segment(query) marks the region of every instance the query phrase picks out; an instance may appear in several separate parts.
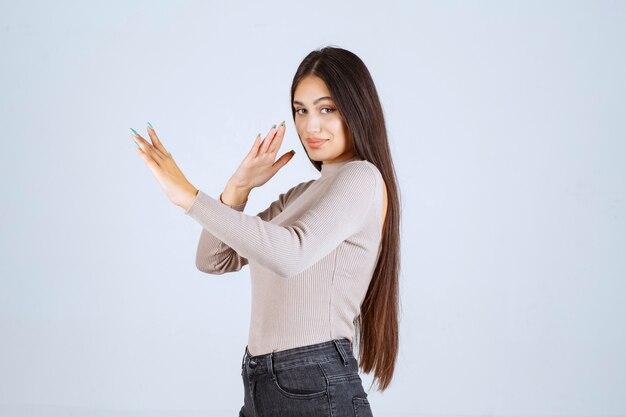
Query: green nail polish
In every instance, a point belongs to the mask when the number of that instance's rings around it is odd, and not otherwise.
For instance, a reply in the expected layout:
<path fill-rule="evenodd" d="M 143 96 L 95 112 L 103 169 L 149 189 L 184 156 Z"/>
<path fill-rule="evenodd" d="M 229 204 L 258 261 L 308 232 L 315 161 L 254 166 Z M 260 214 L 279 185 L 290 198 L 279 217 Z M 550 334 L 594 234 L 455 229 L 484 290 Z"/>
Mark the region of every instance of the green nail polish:
<path fill-rule="evenodd" d="M 138 137 L 139 136 L 137 132 L 132 128 L 130 128 L 130 129 L 133 134 L 133 135 Z"/>
<path fill-rule="evenodd" d="M 291 150 L 291 152 L 294 156 L 296 152 L 295 151 L 295 150 Z"/>
<path fill-rule="evenodd" d="M 276 124 L 275 124 L 271 127 L 275 129 L 277 126 Z"/>
<path fill-rule="evenodd" d="M 285 121 L 283 120 L 281 124 L 282 125 L 284 126 L 285 125 Z"/>
<path fill-rule="evenodd" d="M 138 148 L 140 148 L 140 146 L 137 142 L 133 140 L 137 147 Z"/>
<path fill-rule="evenodd" d="M 147 124 L 150 128 L 154 130 L 153 127 L 150 122 L 147 122 Z"/>

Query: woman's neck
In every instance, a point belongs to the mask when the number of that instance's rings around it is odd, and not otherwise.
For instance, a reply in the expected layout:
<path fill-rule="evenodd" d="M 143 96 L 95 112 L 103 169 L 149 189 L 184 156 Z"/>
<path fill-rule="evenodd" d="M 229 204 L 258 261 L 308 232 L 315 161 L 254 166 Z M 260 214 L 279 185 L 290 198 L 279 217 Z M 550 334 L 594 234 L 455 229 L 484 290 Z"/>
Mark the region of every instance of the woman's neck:
<path fill-rule="evenodd" d="M 349 158 L 338 162 L 323 162 L 321 168 L 321 177 L 327 177 L 333 175 L 344 165 L 349 162 L 357 160 L 361 160 L 357 156 L 353 156 Z"/>

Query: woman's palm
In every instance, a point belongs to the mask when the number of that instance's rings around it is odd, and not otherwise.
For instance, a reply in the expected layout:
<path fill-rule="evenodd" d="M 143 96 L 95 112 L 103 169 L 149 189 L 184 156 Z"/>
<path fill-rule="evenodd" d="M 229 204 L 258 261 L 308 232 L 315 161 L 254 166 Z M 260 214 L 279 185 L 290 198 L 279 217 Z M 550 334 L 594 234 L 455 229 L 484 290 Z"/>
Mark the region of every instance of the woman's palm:
<path fill-rule="evenodd" d="M 284 154 L 277 160 L 275 159 L 282 142 L 286 128 L 284 122 L 277 128 L 273 127 L 262 141 L 260 133 L 257 137 L 252 147 L 231 178 L 232 181 L 242 187 L 251 189 L 263 185 L 272 177 L 292 158 L 294 153 L 290 151 Z"/>

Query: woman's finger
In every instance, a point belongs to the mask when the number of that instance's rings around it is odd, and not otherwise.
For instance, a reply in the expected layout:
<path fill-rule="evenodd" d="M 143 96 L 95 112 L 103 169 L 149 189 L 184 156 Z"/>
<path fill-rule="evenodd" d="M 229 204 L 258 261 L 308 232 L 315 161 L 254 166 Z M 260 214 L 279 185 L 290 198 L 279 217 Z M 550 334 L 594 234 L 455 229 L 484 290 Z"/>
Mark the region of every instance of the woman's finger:
<path fill-rule="evenodd" d="M 155 131 L 153 127 L 148 122 L 148 127 L 147 129 L 150 137 L 155 148 L 159 150 L 165 157 L 165 155 L 169 156 L 170 154 L 165 148 L 162 144 Z"/>
<path fill-rule="evenodd" d="M 275 124 L 270 130 L 264 140 L 259 150 L 259 155 L 266 153 L 269 146 L 271 142 L 277 131 L 276 126 Z"/>
<path fill-rule="evenodd" d="M 131 128 L 133 135 L 134 140 L 136 141 L 144 152 L 149 155 L 160 165 L 165 157 L 155 148 L 154 148 L 152 144 L 146 140 L 133 129 Z"/>
<path fill-rule="evenodd" d="M 162 163 L 162 159 L 155 148 L 147 141 L 144 138 L 137 134 L 132 137 L 138 145 L 141 150 L 152 159 L 159 165 Z"/>
<path fill-rule="evenodd" d="M 269 145 L 268 152 L 273 154 L 277 153 L 277 152 L 281 145 L 283 139 L 286 128 L 284 120 L 279 126 L 276 134 Z"/>
<path fill-rule="evenodd" d="M 272 167 L 274 171 L 275 175 L 282 167 L 288 163 L 290 159 L 294 156 L 295 152 L 293 152 L 289 151 L 281 156 L 274 164 Z"/>
<path fill-rule="evenodd" d="M 153 172 L 154 173 L 156 173 L 156 170 L 160 169 L 160 168 L 157 162 L 140 147 L 135 149 L 137 152 L 144 161 Z"/>
<path fill-rule="evenodd" d="M 259 147 L 262 142 L 261 134 L 259 133 L 256 138 L 249 152 L 246 156 L 245 158 L 253 158 L 257 155 Z"/>

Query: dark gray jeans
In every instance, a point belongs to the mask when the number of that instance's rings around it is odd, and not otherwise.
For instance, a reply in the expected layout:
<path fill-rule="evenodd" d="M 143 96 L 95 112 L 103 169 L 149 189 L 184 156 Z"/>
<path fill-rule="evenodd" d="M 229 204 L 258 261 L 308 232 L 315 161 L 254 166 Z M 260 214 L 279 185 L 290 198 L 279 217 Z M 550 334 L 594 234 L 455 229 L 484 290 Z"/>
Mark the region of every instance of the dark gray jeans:
<path fill-rule="evenodd" d="M 372 417 L 372 412 L 358 372 L 358 363 L 353 354 L 351 343 L 348 339 L 336 339 L 331 341 L 255 356 L 251 356 L 246 345 L 241 372 L 244 388 L 244 404 L 239 413 L 239 417 L 266 417 L 275 416 L 286 417 L 293 416 L 304 417 L 308 416 L 323 417 Z"/>

